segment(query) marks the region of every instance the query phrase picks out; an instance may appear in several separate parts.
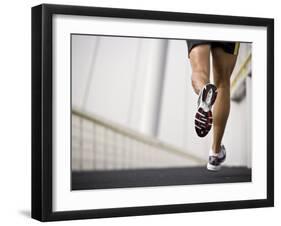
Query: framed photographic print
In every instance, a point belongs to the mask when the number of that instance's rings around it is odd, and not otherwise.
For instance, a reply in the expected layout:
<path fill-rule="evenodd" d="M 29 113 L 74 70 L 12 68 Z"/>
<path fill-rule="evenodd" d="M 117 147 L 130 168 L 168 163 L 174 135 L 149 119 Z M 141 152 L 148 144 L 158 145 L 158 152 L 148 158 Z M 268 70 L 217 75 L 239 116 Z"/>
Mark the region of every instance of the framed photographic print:
<path fill-rule="evenodd" d="M 263 207 L 274 206 L 274 19 L 210 15 L 169 12 L 43 4 L 32 8 L 32 217 L 41 221 L 47 221 L 126 216 Z"/>

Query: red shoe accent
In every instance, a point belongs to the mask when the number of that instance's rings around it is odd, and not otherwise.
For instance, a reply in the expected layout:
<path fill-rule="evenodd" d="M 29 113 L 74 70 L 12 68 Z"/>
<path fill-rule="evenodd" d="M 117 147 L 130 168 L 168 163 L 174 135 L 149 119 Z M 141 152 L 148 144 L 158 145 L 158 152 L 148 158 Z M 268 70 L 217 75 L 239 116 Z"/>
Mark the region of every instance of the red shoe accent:
<path fill-rule="evenodd" d="M 195 128 L 196 132 L 199 137 L 203 137 L 207 135 L 211 129 L 212 123 L 212 113 L 211 111 L 207 112 L 204 112 L 202 108 L 199 108 L 198 111 L 195 116 Z"/>

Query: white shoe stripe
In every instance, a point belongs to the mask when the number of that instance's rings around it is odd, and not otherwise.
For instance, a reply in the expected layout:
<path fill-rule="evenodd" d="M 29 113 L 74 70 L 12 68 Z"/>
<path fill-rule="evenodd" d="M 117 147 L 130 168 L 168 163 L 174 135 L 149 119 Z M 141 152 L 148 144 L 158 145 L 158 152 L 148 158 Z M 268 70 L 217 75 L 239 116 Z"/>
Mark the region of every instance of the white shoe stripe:
<path fill-rule="evenodd" d="M 201 123 L 202 123 L 205 127 L 207 123 L 206 122 L 208 121 L 202 121 L 196 118 L 195 119 L 195 120 Z"/>

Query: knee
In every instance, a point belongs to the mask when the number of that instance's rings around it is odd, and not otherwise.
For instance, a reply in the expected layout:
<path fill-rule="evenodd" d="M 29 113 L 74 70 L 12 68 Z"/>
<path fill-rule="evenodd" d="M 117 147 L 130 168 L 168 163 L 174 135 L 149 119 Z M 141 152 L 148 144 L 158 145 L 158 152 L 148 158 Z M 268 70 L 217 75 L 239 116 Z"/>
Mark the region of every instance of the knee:
<path fill-rule="evenodd" d="M 230 87 L 231 78 L 230 80 L 231 72 L 226 71 L 222 72 L 218 72 L 220 73 L 214 71 L 214 82 L 216 87 L 219 88 L 230 88 Z"/>
<path fill-rule="evenodd" d="M 219 79 L 215 81 L 215 86 L 218 88 L 228 88 L 229 90 L 230 86 L 230 79 L 229 77 L 227 78 Z"/>

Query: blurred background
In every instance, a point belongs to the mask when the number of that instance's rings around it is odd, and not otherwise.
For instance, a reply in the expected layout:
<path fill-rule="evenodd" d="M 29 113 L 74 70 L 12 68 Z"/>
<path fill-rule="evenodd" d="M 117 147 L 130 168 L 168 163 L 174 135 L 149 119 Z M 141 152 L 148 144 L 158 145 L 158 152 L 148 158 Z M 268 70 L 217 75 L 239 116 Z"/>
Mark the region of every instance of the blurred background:
<path fill-rule="evenodd" d="M 72 35 L 72 62 L 72 171 L 89 171 L 110 170 L 206 166 L 212 135 L 212 131 L 203 139 L 196 135 L 194 127 L 194 115 L 196 111 L 197 97 L 193 91 L 191 84 L 191 70 L 187 52 L 186 40 L 178 40 L 120 37 L 81 35 Z M 227 151 L 227 159 L 224 165 L 229 166 L 240 166 L 251 168 L 251 43 L 241 43 L 237 63 L 232 75 L 231 90 L 231 110 L 223 141 Z"/>

